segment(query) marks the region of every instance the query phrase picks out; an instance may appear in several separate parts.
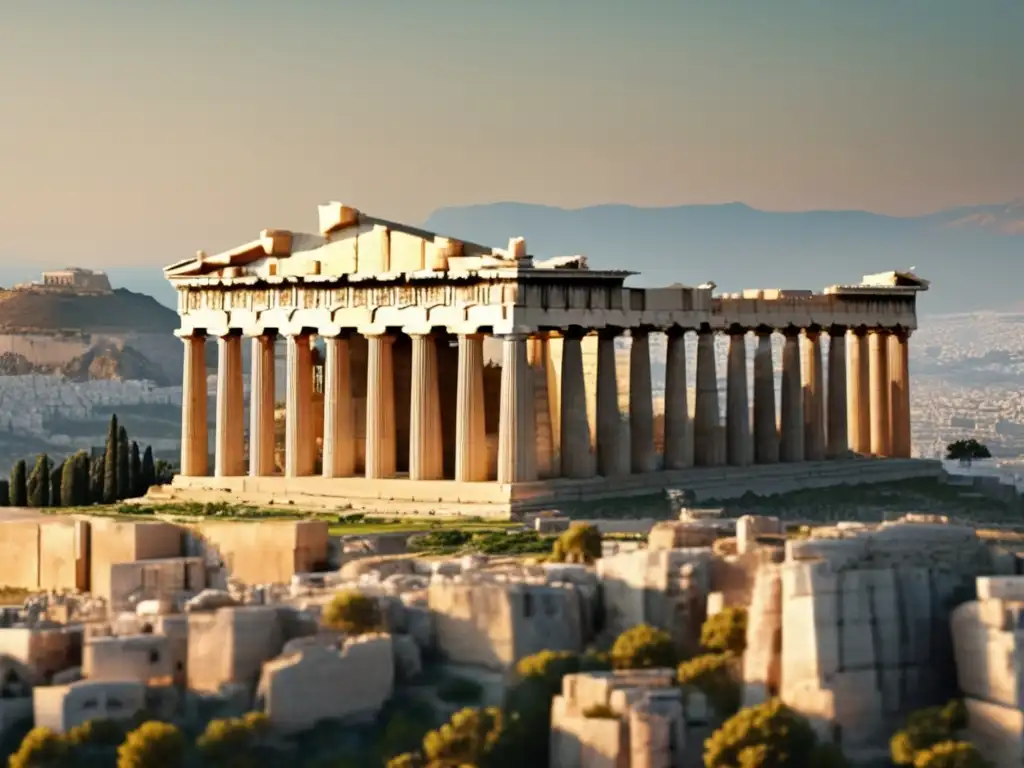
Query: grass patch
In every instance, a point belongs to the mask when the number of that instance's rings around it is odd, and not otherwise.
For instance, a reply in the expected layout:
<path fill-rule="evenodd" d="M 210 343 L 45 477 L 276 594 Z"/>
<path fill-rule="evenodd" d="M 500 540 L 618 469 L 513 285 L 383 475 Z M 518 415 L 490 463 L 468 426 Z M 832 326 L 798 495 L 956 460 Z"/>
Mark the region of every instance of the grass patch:
<path fill-rule="evenodd" d="M 541 535 L 531 530 L 515 531 L 476 531 L 461 529 L 450 529 L 429 532 L 411 539 L 408 546 L 410 552 L 425 555 L 442 555 L 474 553 L 492 555 L 550 554 L 556 537 Z"/>

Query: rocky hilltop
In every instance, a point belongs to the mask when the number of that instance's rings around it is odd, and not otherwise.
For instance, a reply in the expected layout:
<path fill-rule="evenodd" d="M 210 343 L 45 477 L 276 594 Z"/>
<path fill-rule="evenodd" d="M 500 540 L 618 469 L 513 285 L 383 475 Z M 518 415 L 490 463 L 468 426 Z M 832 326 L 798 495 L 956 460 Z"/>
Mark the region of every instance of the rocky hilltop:
<path fill-rule="evenodd" d="M 8 332 L 47 333 L 105 333 L 129 331 L 136 333 L 172 333 L 178 323 L 176 313 L 147 295 L 120 289 L 107 293 L 81 293 L 28 288 L 0 291 L 0 329 Z"/>

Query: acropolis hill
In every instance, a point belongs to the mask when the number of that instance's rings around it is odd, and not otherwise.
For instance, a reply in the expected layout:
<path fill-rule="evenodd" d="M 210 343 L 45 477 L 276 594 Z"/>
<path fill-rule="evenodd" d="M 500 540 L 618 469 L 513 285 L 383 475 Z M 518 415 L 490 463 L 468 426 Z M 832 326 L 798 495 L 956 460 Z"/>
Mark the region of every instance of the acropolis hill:
<path fill-rule="evenodd" d="M 318 234 L 265 229 L 258 239 L 216 255 L 199 254 L 164 270 L 179 295 L 180 335 L 185 345 L 181 470 L 169 492 L 178 497 L 352 505 L 361 509 L 506 515 L 534 508 L 714 483 L 739 489 L 868 481 L 940 471 L 934 463 L 910 461 L 908 342 L 917 325 L 916 298 L 929 284 L 910 273 L 890 272 L 868 276 L 856 285 L 831 285 L 820 293 L 769 289 L 714 296 L 714 287 L 625 288 L 628 270 L 591 270 L 581 255 L 535 260 L 521 237 L 510 240 L 507 249 L 490 248 L 371 217 L 338 202 L 320 206 Z M 279 476 L 274 464 L 274 339 L 281 335 L 288 341 L 285 467 Z M 666 333 L 667 353 L 663 429 L 655 430 L 649 337 Z M 205 344 L 212 337 L 219 346 L 213 465 L 207 431 Z M 729 337 L 725 418 L 721 415 L 713 344 L 718 334 Z M 486 337 L 501 339 L 501 375 L 498 387 L 485 387 L 483 343 Z M 314 412 L 314 337 L 325 345 L 322 418 Z M 246 430 L 242 361 L 242 338 L 252 343 L 251 399 Z M 688 336 L 696 336 L 696 389 L 691 403 L 687 393 Z M 776 332 L 784 338 L 779 403 L 771 341 Z M 630 337 L 629 365 L 625 373 L 616 365 L 615 341 Z M 754 334 L 753 387 L 747 380 L 748 335 Z"/>

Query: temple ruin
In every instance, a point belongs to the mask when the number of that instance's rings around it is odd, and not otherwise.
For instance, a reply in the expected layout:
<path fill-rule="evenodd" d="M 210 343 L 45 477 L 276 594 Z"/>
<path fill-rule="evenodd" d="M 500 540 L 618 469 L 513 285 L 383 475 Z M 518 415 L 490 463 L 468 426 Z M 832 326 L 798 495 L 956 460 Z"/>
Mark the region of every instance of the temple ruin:
<path fill-rule="evenodd" d="M 199 254 L 164 270 L 179 294 L 180 336 L 185 345 L 181 464 L 173 489 L 178 495 L 225 493 L 236 499 L 344 498 L 358 507 L 418 511 L 440 508 L 511 511 L 572 500 L 581 501 L 680 485 L 703 473 L 737 469 L 786 472 L 803 463 L 819 467 L 856 455 L 895 460 L 911 457 L 908 341 L 916 325 L 916 297 L 929 283 L 909 273 L 891 272 L 865 277 L 860 284 L 828 286 L 822 292 L 763 290 L 713 296 L 714 287 L 625 288 L 630 271 L 590 269 L 581 255 L 541 260 L 529 255 L 522 237 L 502 251 L 371 217 L 338 202 L 319 207 L 319 234 L 265 229 L 258 239 L 217 255 Z M 284 472 L 274 471 L 275 341 L 281 336 L 288 346 Z M 666 333 L 667 355 L 663 424 L 656 441 L 649 337 Z M 205 344 L 215 338 L 219 349 L 214 446 L 208 444 Z M 485 337 L 501 339 L 500 393 L 492 406 L 485 393 Z M 720 410 L 714 343 L 717 335 L 729 336 L 724 423 Z M 313 338 L 324 342 L 322 415 L 315 412 Z M 687 393 L 688 331 L 696 334 L 696 387 L 692 405 Z M 242 341 L 252 344 L 249 419 L 245 422 Z M 772 334 L 784 336 L 780 400 L 777 404 Z M 628 375 L 616 366 L 616 338 L 631 336 Z M 753 387 L 747 384 L 748 335 L 755 334 Z"/>

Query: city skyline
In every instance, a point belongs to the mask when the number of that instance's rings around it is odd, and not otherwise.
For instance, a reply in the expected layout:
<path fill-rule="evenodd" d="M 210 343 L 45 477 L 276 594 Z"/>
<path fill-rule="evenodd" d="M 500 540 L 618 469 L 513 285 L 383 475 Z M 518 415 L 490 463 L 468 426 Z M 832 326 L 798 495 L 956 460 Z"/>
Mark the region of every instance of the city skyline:
<path fill-rule="evenodd" d="M 900 216 L 1024 198 L 1023 104 L 1014 95 L 1024 58 L 1014 31 L 1024 27 L 1024 5 L 999 0 L 969 6 L 949 0 L 904 3 L 688 2 L 667 9 L 648 2 L 472 3 L 450 0 L 423 6 L 406 3 L 221 3 L 213 10 L 194 0 L 175 4 L 100 2 L 83 5 L 58 0 L 8 9 L 0 36 L 0 80 L 10 109 L 0 127 L 0 259 L 17 263 L 162 266 L 204 247 L 215 252 L 268 225 L 310 229 L 309 205 L 340 198 L 382 216 L 413 222 L 441 207 L 512 200 L 572 208 L 605 203 L 662 206 L 740 201 L 765 210 L 859 209 Z"/>

